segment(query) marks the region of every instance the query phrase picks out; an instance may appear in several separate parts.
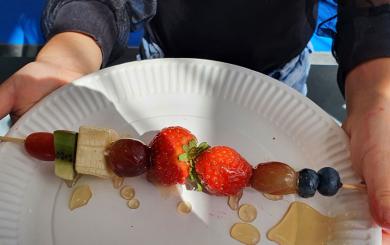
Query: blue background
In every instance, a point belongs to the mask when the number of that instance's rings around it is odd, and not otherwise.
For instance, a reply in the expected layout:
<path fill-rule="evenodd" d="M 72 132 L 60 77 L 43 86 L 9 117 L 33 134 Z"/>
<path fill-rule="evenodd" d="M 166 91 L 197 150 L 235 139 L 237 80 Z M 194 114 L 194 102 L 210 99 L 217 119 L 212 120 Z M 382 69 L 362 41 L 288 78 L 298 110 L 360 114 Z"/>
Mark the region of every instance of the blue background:
<path fill-rule="evenodd" d="M 44 6 L 44 0 L 19 0 L 7 1 L 7 0 L 2 3 L 2 7 L 0 10 L 0 44 L 21 45 L 26 44 L 35 45 L 45 43 L 40 30 L 40 18 L 41 12 Z M 315 51 L 330 51 L 331 47 L 331 38 L 320 37 L 315 34 L 312 39 L 313 46 Z M 142 36 L 142 31 L 130 34 L 129 45 L 132 46 L 138 46 L 139 43 Z M 319 22 L 326 17 L 321 17 L 321 13 L 325 13 L 325 15 L 329 15 L 328 10 L 330 6 L 322 5 L 320 3 L 320 13 Z"/>

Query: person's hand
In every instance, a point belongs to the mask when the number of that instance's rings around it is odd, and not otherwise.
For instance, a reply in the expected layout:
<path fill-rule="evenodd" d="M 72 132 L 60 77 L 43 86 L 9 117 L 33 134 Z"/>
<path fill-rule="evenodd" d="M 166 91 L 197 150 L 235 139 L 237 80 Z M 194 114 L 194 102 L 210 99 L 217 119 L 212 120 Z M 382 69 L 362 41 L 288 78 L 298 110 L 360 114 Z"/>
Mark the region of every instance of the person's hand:
<path fill-rule="evenodd" d="M 349 117 L 343 126 L 350 137 L 351 157 L 352 162 L 367 184 L 371 210 L 374 217 L 377 222 L 384 227 L 390 229 L 390 98 L 373 99 L 372 104 L 367 110 L 362 111 L 359 116 Z"/>
<path fill-rule="evenodd" d="M 8 114 L 10 114 L 13 122 L 15 121 L 36 103 L 41 99 L 59 87 L 82 76 L 83 74 L 65 69 L 55 64 L 36 61 L 26 65 L 14 74 L 0 86 L 0 118 L 2 118 Z"/>
<path fill-rule="evenodd" d="M 76 79 L 84 75 L 99 69 L 102 61 L 102 55 L 99 47 L 91 37 L 82 34 L 71 32 L 66 32 L 54 36 L 42 49 L 38 55 L 35 62 L 31 62 L 23 67 L 3 83 L 0 87 L 0 119 L 10 113 L 13 122 L 15 121 L 41 99 L 59 87 Z"/>
<path fill-rule="evenodd" d="M 346 83 L 346 93 L 348 112 L 347 120 L 344 122 L 343 127 L 350 138 L 351 154 L 351 160 L 358 173 L 362 176 L 367 185 L 367 188 L 372 216 L 376 222 L 386 230 L 390 230 L 390 58 L 384 58 L 371 61 L 363 64 L 356 68 L 348 75 Z M 383 244 L 390 244 L 390 237 L 384 231 Z"/>

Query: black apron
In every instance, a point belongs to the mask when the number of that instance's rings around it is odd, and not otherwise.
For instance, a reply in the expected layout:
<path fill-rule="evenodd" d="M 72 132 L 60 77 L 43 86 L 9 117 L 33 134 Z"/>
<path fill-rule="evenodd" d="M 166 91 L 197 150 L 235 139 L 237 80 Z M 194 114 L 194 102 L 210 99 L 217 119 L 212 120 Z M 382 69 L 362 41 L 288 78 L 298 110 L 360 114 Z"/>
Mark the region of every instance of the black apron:
<path fill-rule="evenodd" d="M 204 58 L 226 62 L 246 67 L 255 70 L 266 73 L 280 67 L 299 54 L 305 47 L 309 41 L 315 29 L 317 14 L 317 0 L 311 0 L 187 0 L 159 0 L 157 4 L 157 11 L 156 15 L 149 24 L 149 30 L 156 42 L 162 49 L 166 57 Z"/>

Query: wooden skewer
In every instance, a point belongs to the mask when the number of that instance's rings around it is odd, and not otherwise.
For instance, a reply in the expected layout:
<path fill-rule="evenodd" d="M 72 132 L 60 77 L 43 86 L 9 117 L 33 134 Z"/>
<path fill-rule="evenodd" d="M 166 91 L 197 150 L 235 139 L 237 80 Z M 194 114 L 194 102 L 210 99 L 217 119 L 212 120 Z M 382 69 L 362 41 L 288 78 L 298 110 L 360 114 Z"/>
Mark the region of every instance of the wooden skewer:
<path fill-rule="evenodd" d="M 355 190 L 360 190 L 365 191 L 367 188 L 365 184 L 344 184 L 343 183 L 342 188 L 346 189 Z"/>
<path fill-rule="evenodd" d="M 25 140 L 25 139 L 13 137 L 4 136 L 0 136 L 0 141 L 7 142 L 11 142 L 15 143 L 24 144 Z"/>

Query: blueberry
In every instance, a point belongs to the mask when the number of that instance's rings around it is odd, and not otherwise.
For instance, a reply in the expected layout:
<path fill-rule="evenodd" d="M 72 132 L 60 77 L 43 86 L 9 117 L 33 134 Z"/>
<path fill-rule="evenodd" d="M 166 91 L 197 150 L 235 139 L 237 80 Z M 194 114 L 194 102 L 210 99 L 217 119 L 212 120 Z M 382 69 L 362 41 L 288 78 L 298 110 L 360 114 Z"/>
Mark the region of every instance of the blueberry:
<path fill-rule="evenodd" d="M 303 169 L 299 172 L 298 183 L 298 193 L 300 197 L 306 198 L 314 196 L 315 193 L 317 189 L 319 182 L 319 178 L 317 174 L 314 170 L 310 169 Z"/>
<path fill-rule="evenodd" d="M 318 171 L 318 174 L 320 182 L 317 191 L 321 194 L 325 196 L 331 196 L 335 195 L 342 186 L 342 184 L 338 172 L 334 169 L 330 167 L 324 167 Z"/>

